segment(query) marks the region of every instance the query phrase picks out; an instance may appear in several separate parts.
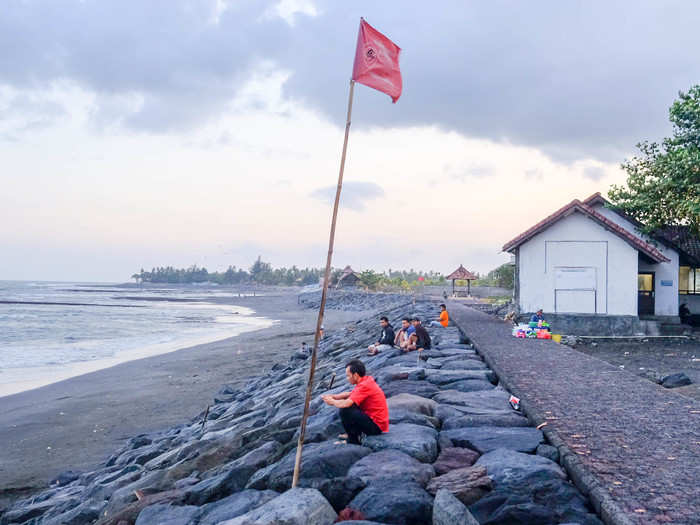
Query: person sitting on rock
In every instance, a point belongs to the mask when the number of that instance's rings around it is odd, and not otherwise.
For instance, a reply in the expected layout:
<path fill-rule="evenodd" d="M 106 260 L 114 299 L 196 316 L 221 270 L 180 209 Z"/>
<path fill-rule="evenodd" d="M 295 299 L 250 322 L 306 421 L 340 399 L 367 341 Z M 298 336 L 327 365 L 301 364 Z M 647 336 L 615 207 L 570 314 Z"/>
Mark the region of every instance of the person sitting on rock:
<path fill-rule="evenodd" d="M 431 339 L 426 329 L 422 326 L 421 321 L 418 317 L 414 317 L 412 321 L 415 331 L 409 338 L 409 343 L 406 347 L 406 351 L 418 350 L 420 352 L 431 348 Z"/>
<path fill-rule="evenodd" d="M 543 309 L 538 309 L 535 314 L 532 315 L 530 319 L 530 326 L 534 328 L 538 328 L 540 327 L 544 328 L 549 331 L 550 330 L 549 325 L 547 325 L 543 315 Z M 545 324 L 543 327 L 543 322 Z"/>
<path fill-rule="evenodd" d="M 430 323 L 429 327 L 437 327 L 439 328 L 444 327 L 448 327 L 449 323 L 449 316 L 445 304 L 440 304 L 441 311 L 438 320 L 434 320 Z"/>
<path fill-rule="evenodd" d="M 393 347 L 395 338 L 394 331 L 386 316 L 382 316 L 380 319 L 380 325 L 382 329 L 380 337 L 378 341 L 368 347 L 368 355 L 375 355 L 381 351 L 389 350 Z"/>
<path fill-rule="evenodd" d="M 411 323 L 411 319 L 406 317 L 402 319 L 402 327 L 396 334 L 394 342 L 394 345 L 402 349 L 405 349 L 409 342 L 410 335 L 415 332 L 415 327 Z"/>
<path fill-rule="evenodd" d="M 323 401 L 327 404 L 339 408 L 340 418 L 346 433 L 347 443 L 354 444 L 360 444 L 362 435 L 378 435 L 389 430 L 389 412 L 385 395 L 372 376 L 367 376 L 365 366 L 362 361 L 355 359 L 346 364 L 346 376 L 349 383 L 354 386 L 353 390 L 337 394 L 329 394 L 321 396 Z"/>

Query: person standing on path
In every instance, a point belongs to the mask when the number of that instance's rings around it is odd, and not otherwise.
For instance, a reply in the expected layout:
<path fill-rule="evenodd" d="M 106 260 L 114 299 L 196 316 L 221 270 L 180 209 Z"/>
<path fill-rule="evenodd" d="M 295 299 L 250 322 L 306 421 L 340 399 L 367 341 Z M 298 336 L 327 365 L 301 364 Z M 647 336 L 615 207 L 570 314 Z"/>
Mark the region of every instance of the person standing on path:
<path fill-rule="evenodd" d="M 329 394 L 321 396 L 322 400 L 327 404 L 339 408 L 340 419 L 347 434 L 347 444 L 360 444 L 362 435 L 378 435 L 389 430 L 389 412 L 385 395 L 372 376 L 367 376 L 364 363 L 355 358 L 346 364 L 346 377 L 349 383 L 354 386 L 353 390 L 337 394 Z"/>

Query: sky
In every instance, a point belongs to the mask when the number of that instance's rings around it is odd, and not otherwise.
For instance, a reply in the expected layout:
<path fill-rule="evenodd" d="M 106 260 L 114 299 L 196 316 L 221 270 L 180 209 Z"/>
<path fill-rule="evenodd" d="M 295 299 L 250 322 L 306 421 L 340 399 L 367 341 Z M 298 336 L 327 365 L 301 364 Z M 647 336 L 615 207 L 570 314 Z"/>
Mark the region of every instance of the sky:
<path fill-rule="evenodd" d="M 679 92 L 700 81 L 699 3 L 671 1 L 447 1 L 436 3 L 298 0 L 6 0 L 0 14 L 0 279 L 124 282 L 141 267 L 197 265 L 220 271 L 231 265 L 247 268 L 258 255 L 275 266 L 324 266 L 344 129 L 349 82 L 360 16 L 401 46 L 403 93 L 396 105 L 385 94 L 357 85 L 333 265 L 376 270 L 415 268 L 449 273 L 460 264 L 483 274 L 508 260 L 502 244 L 574 198 L 583 198 L 626 180 L 619 164 L 634 155 L 639 140 L 658 140 L 670 133 L 667 110 Z"/>

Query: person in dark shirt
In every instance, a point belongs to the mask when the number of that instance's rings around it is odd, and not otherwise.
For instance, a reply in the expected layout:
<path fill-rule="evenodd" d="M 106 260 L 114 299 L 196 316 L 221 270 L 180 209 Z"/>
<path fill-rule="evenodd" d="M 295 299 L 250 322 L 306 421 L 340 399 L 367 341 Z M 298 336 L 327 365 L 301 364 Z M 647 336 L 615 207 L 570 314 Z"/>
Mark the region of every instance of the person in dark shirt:
<path fill-rule="evenodd" d="M 411 351 L 416 350 L 421 351 L 426 350 L 431 348 L 431 339 L 426 329 L 423 327 L 420 318 L 414 317 L 412 321 L 415 331 L 411 336 L 408 346 L 406 347 L 406 351 Z"/>
<path fill-rule="evenodd" d="M 686 303 L 682 303 L 679 308 L 679 316 L 681 320 L 681 323 L 687 324 L 689 320 L 690 322 L 691 313 Z"/>
<path fill-rule="evenodd" d="M 530 323 L 534 323 L 536 324 L 540 321 L 544 321 L 543 311 L 542 309 L 538 309 L 531 317 L 530 319 Z"/>
<path fill-rule="evenodd" d="M 378 341 L 368 347 L 368 355 L 375 355 L 381 351 L 390 350 L 394 344 L 395 334 L 393 328 L 389 322 L 387 317 L 383 316 L 380 319 L 380 325 L 382 329 L 380 337 Z"/>

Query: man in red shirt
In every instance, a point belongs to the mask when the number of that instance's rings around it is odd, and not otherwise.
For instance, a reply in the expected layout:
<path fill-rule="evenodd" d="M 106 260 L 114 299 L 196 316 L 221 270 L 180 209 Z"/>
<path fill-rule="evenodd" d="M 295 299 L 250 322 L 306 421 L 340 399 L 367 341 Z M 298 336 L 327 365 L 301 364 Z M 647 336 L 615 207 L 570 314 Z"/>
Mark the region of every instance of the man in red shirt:
<path fill-rule="evenodd" d="M 367 376 L 365 366 L 359 359 L 353 359 L 346 366 L 346 376 L 349 383 L 354 386 L 354 390 L 337 394 L 321 396 L 326 404 L 339 408 L 340 417 L 348 437 L 348 443 L 359 444 L 361 435 L 378 435 L 389 430 L 389 413 L 385 395 L 372 376 Z"/>

